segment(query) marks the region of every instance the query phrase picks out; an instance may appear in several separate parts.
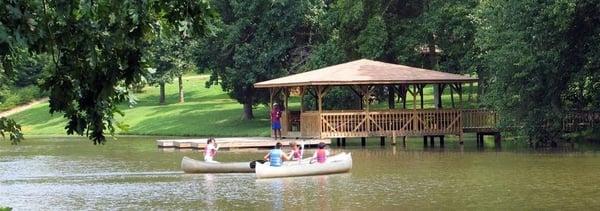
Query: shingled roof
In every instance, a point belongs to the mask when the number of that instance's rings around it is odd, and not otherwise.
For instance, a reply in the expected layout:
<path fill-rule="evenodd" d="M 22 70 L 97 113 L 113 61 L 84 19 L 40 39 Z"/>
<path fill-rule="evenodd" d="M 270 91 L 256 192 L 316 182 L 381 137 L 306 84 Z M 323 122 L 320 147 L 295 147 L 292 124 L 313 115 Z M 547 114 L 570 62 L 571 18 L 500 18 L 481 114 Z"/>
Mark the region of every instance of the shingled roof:
<path fill-rule="evenodd" d="M 253 84 L 257 88 L 282 87 L 317 85 L 356 85 L 360 84 L 365 85 L 390 84 L 413 84 L 436 83 L 459 83 L 476 82 L 477 78 L 455 74 L 436 71 L 395 64 L 387 63 L 365 59 L 358 60 L 297 74 L 261 82 Z"/>

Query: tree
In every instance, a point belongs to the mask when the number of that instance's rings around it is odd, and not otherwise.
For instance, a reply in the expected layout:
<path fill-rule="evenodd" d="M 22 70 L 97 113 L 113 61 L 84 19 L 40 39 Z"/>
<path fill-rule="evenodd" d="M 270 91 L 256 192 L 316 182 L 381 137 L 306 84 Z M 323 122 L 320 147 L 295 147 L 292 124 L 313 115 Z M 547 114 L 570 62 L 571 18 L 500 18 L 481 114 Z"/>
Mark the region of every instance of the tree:
<path fill-rule="evenodd" d="M 478 20 L 477 45 L 480 49 L 483 66 L 490 77 L 486 78 L 490 90 L 485 96 L 486 101 L 499 111 L 503 126 L 518 126 L 518 133 L 532 140 L 531 144 L 542 145 L 555 145 L 563 133 L 561 126 L 563 116 L 571 108 L 597 108 L 597 101 L 600 97 L 598 71 L 599 66 L 597 53 L 600 49 L 597 44 L 600 39 L 600 17 L 597 11 L 600 7 L 595 1 L 577 0 L 534 2 L 513 0 L 507 1 L 488 0 L 482 3 L 478 9 Z"/>
<path fill-rule="evenodd" d="M 275 1 L 262 0 L 252 1 L 226 0 L 217 2 L 217 8 L 221 15 L 221 31 L 213 38 L 201 40 L 200 45 L 201 49 L 196 52 L 200 69 L 210 69 L 212 74 L 207 86 L 220 84 L 223 90 L 227 91 L 231 97 L 244 105 L 243 119 L 254 119 L 252 108 L 255 104 L 268 102 L 268 92 L 261 90 L 257 90 L 253 87 L 254 83 L 267 80 L 292 73 L 297 71 L 295 52 L 303 52 L 303 48 L 310 42 L 310 20 L 319 10 L 320 4 L 316 1 L 297 1 L 293 0 Z"/>
<path fill-rule="evenodd" d="M 473 59 L 475 26 L 471 17 L 474 9 L 477 5 L 477 1 L 471 0 L 450 1 L 430 0 L 426 1 L 398 0 L 366 0 L 356 1 L 338 0 L 330 3 L 327 8 L 326 15 L 321 16 L 322 25 L 317 32 L 317 45 L 308 62 L 305 69 L 315 69 L 356 59 L 365 58 L 426 68 L 455 73 L 471 73 L 474 65 Z M 387 97 L 390 107 L 394 107 L 395 92 L 393 87 L 389 86 L 376 92 L 377 98 L 382 99 Z M 354 95 L 347 92 L 338 92 L 354 99 Z"/>
<path fill-rule="evenodd" d="M 18 46 L 23 46 L 34 52 L 47 52 L 51 55 L 55 69 L 41 86 L 50 92 L 50 113 L 61 112 L 69 120 L 65 128 L 68 134 L 88 135 L 94 144 L 106 142 L 105 131 L 113 132 L 114 112 L 118 113 L 117 104 L 125 100 L 128 87 L 140 81 L 144 71 L 141 58 L 148 41 L 147 37 L 151 32 L 150 25 L 161 19 L 170 24 L 185 28 L 192 34 L 203 36 L 208 20 L 216 15 L 210 10 L 207 1 L 175 1 L 153 0 L 149 1 L 137 0 L 113 1 L 106 0 L 94 1 L 67 1 L 36 0 L 32 1 L 1 1 L 0 6 L 1 15 L 0 40 L 0 56 L 4 70 L 12 70 L 11 61 L 11 50 Z"/>

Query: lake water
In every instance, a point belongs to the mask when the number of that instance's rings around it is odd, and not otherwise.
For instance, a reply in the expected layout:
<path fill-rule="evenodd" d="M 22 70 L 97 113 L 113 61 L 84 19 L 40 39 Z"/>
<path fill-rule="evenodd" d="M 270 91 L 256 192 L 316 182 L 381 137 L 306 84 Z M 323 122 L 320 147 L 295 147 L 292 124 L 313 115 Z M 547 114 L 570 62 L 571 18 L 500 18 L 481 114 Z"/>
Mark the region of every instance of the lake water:
<path fill-rule="evenodd" d="M 179 167 L 182 156 L 189 156 L 199 159 L 203 156 L 198 151 L 163 151 L 156 148 L 154 137 L 132 137 L 113 140 L 102 146 L 95 146 L 85 139 L 77 138 L 31 138 L 14 147 L 6 141 L 0 142 L 0 207 L 7 206 L 17 210 L 46 209 L 76 210 L 85 209 L 162 209 L 275 210 L 292 209 L 325 210 L 404 209 L 478 209 L 517 210 L 544 209 L 599 210 L 600 206 L 600 153 L 596 147 L 575 146 L 575 149 L 555 151 L 537 151 L 526 148 L 506 146 L 500 150 L 489 148 L 479 150 L 469 142 L 462 147 L 453 142 L 447 142 L 444 149 L 424 149 L 420 141 L 409 141 L 407 148 L 387 146 L 382 148 L 375 141 L 365 148 L 358 146 L 359 142 L 342 149 L 333 146 L 332 151 L 347 151 L 353 154 L 353 168 L 350 173 L 321 176 L 257 180 L 253 174 L 184 174 Z M 266 150 L 220 151 L 217 160 L 224 161 L 238 161 L 258 159 L 264 155 Z"/>

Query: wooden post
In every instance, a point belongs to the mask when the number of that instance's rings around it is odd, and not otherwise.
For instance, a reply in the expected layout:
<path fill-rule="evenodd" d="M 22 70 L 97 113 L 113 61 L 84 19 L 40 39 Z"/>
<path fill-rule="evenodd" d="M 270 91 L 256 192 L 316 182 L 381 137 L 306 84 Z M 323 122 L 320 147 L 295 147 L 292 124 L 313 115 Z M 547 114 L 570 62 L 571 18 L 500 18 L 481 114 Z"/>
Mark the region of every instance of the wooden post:
<path fill-rule="evenodd" d="M 428 143 L 427 136 L 423 136 L 423 143 L 424 147 L 428 147 Z"/>
<path fill-rule="evenodd" d="M 455 105 L 454 98 L 454 94 L 453 96 L 454 92 L 454 85 L 451 84 L 450 95 L 451 93 L 451 98 L 452 108 L 456 108 Z"/>
<path fill-rule="evenodd" d="M 439 136 L 440 140 L 440 147 L 443 148 L 444 146 L 444 135 L 440 135 L 442 136 Z"/>
<path fill-rule="evenodd" d="M 416 113 L 417 106 L 416 108 L 417 104 L 416 102 L 417 89 L 418 89 L 416 84 L 414 84 L 413 87 L 413 92 L 411 93 L 413 96 L 413 109 Z"/>
<path fill-rule="evenodd" d="M 268 107 L 269 105 L 269 115 L 270 113 L 271 111 L 272 113 L 273 107 L 273 102 L 274 94 L 274 90 L 273 88 L 269 88 L 270 97 L 270 101 Z M 275 135 L 273 130 L 271 130 L 271 137 L 275 137 L 273 136 Z M 270 119 L 270 115 L 269 116 Z"/>
<path fill-rule="evenodd" d="M 413 84 L 413 90 L 411 93 L 413 96 L 413 110 L 412 121 L 413 119 L 412 126 L 412 130 L 418 129 L 419 128 L 418 126 L 416 102 L 417 88 L 417 84 Z M 409 90 L 408 88 L 407 90 Z M 426 146 L 426 143 L 425 144 Z"/>
<path fill-rule="evenodd" d="M 322 95 L 323 87 L 321 86 L 317 86 L 317 92 L 318 104 L 319 124 L 319 138 L 322 139 L 322 100 L 323 96 Z"/>
<path fill-rule="evenodd" d="M 361 137 L 361 146 L 364 146 L 362 147 L 366 146 L 366 137 Z"/>
<path fill-rule="evenodd" d="M 342 146 L 346 146 L 346 138 L 342 138 Z"/>
<path fill-rule="evenodd" d="M 423 100 L 424 92 L 423 94 L 424 86 L 426 85 L 422 84 L 420 85 L 419 86 L 419 91 L 420 99 L 421 109 L 425 108 L 424 107 L 424 98 Z"/>
<path fill-rule="evenodd" d="M 380 139 L 380 144 L 381 146 L 385 146 L 385 136 L 381 136 Z"/>
<path fill-rule="evenodd" d="M 283 137 L 283 135 L 286 135 L 287 136 L 290 129 L 289 107 L 288 106 L 289 97 L 290 93 L 289 92 L 289 88 L 285 87 L 287 88 L 281 88 L 283 89 L 284 99 L 284 103 L 283 122 L 281 132 L 283 134 L 279 134 Z"/>
<path fill-rule="evenodd" d="M 300 106 L 300 115 L 301 113 L 301 116 L 304 111 L 304 93 L 305 89 L 303 85 L 301 88 L 300 86 L 300 99 L 301 97 Z"/>
<path fill-rule="evenodd" d="M 435 140 L 435 136 L 429 136 L 430 142 L 431 147 L 435 147 L 435 143 L 434 138 Z"/>
<path fill-rule="evenodd" d="M 473 103 L 472 102 L 473 85 L 473 82 L 472 82 L 468 85 L 470 86 L 469 90 L 468 99 L 469 104 Z"/>
<path fill-rule="evenodd" d="M 498 132 L 494 134 L 494 138 L 495 146 L 496 148 L 500 148 L 501 146 L 501 136 L 500 132 Z"/>
<path fill-rule="evenodd" d="M 338 144 L 336 144 L 339 148 L 340 144 L 340 138 L 336 138 L 336 143 Z"/>
<path fill-rule="evenodd" d="M 462 88 L 462 84 L 458 84 L 457 86 L 458 90 L 457 89 L 459 96 L 459 105 L 462 110 L 464 108 L 464 104 L 462 98 L 463 89 Z"/>
<path fill-rule="evenodd" d="M 441 109 L 443 107 L 442 98 L 444 86 L 441 84 L 437 84 L 437 92 L 433 93 L 435 94 L 434 98 L 436 99 L 434 100 L 436 105 L 435 106 L 436 109 Z"/>
<path fill-rule="evenodd" d="M 392 133 L 392 143 L 390 144 L 395 145 L 396 145 L 396 136 L 394 130 Z"/>
<path fill-rule="evenodd" d="M 370 127 L 371 124 L 369 112 L 370 102 L 369 104 L 370 92 L 370 88 L 367 86 L 360 86 L 363 97 L 363 102 L 366 104 L 364 112 L 365 112 L 365 122 L 364 120 L 367 136 L 370 134 L 371 134 Z"/>

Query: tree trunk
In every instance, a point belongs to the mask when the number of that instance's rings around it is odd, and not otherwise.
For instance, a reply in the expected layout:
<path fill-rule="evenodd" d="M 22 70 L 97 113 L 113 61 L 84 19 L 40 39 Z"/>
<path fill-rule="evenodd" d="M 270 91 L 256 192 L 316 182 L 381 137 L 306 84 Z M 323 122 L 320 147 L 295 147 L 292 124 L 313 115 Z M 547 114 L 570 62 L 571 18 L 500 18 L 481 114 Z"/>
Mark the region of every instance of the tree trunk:
<path fill-rule="evenodd" d="M 250 120 L 254 118 L 253 113 L 252 106 L 253 104 L 251 100 L 244 103 L 244 111 L 242 119 L 245 120 Z"/>
<path fill-rule="evenodd" d="M 389 109 L 394 109 L 395 107 L 395 90 L 394 85 L 389 85 L 388 88 L 388 105 Z"/>
<path fill-rule="evenodd" d="M 179 103 L 183 103 L 184 101 L 184 97 L 183 84 L 182 77 L 181 74 L 178 78 L 179 90 Z"/>
<path fill-rule="evenodd" d="M 159 104 L 164 105 L 165 103 L 165 83 L 159 83 L 160 89 Z"/>

